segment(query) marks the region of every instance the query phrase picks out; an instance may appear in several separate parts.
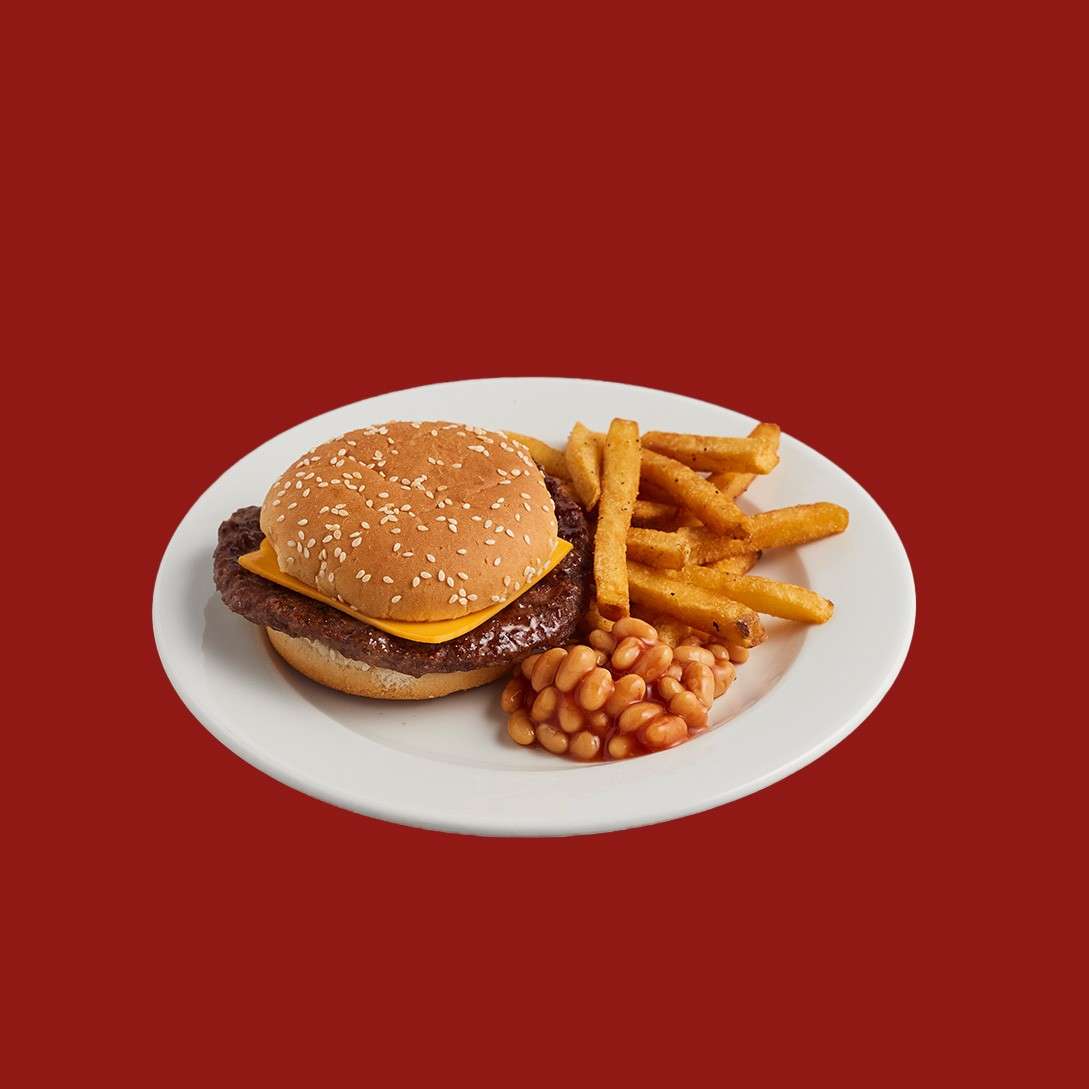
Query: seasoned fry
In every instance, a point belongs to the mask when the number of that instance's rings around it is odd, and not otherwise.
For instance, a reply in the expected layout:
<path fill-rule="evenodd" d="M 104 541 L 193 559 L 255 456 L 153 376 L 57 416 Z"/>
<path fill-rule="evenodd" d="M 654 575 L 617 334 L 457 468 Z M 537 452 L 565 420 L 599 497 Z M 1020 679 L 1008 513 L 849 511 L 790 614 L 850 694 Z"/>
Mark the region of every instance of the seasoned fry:
<path fill-rule="evenodd" d="M 596 628 L 600 628 L 605 631 L 610 631 L 614 622 L 602 616 L 598 611 L 595 603 L 591 602 L 583 619 L 583 625 L 587 631 L 591 631 Z"/>
<path fill-rule="evenodd" d="M 664 490 L 643 477 L 640 482 L 639 499 L 651 501 L 674 506 L 674 502 L 669 494 Z"/>
<path fill-rule="evenodd" d="M 761 552 L 751 552 L 739 556 L 729 557 L 710 563 L 709 569 L 736 575 L 744 575 L 754 566 L 762 554 Z"/>
<path fill-rule="evenodd" d="M 778 462 L 778 450 L 761 438 L 722 437 L 694 435 L 652 431 L 641 437 L 644 448 L 677 460 L 691 468 L 702 471 L 765 474 L 771 471 Z"/>
<path fill-rule="evenodd" d="M 635 562 L 628 562 L 629 592 L 633 601 L 685 622 L 697 628 L 714 634 L 730 643 L 748 648 L 763 642 L 767 636 L 756 613 L 742 604 Z"/>
<path fill-rule="evenodd" d="M 727 498 L 735 499 L 747 490 L 757 474 L 721 471 L 712 473 L 709 479 Z M 749 437 L 766 444 L 771 450 L 777 462 L 780 437 L 780 428 L 775 423 L 760 423 L 750 433 Z"/>
<path fill-rule="evenodd" d="M 567 467 L 563 452 L 556 450 L 547 444 L 535 438 L 510 431 L 506 431 L 508 437 L 524 445 L 537 465 L 546 473 L 563 480 L 571 480 L 570 473 Z"/>
<path fill-rule="evenodd" d="M 753 531 L 750 543 L 757 549 L 762 549 L 798 545 L 843 532 L 847 528 L 850 513 L 843 507 L 832 503 L 820 502 L 771 510 L 752 517 Z"/>
<path fill-rule="evenodd" d="M 598 503 L 601 491 L 601 452 L 592 432 L 581 423 L 577 422 L 571 432 L 566 447 L 564 456 L 571 480 L 581 503 L 587 511 L 592 510 Z"/>
<path fill-rule="evenodd" d="M 594 549 L 594 573 L 598 611 L 609 620 L 616 620 L 629 614 L 629 599 L 626 563 L 626 541 L 638 488 L 641 459 L 638 424 L 630 420 L 613 419 L 604 445 L 602 486 Z"/>
<path fill-rule="evenodd" d="M 678 534 L 645 528 L 631 528 L 627 535 L 627 558 L 657 568 L 681 569 L 689 562 L 690 547 L 687 541 Z"/>
<path fill-rule="evenodd" d="M 786 619 L 818 624 L 824 623 L 833 615 L 833 604 L 811 590 L 795 585 L 753 575 L 735 575 L 722 571 L 692 565 L 679 572 L 670 572 L 668 576 L 742 603 L 759 612 Z"/>
<path fill-rule="evenodd" d="M 749 536 L 743 541 L 714 533 L 704 527 L 684 527 L 676 531 L 689 541 L 693 563 L 704 564 L 730 557 L 737 557 L 753 551 L 802 544 L 842 532 L 847 528 L 849 516 L 845 508 L 831 503 L 815 503 L 771 510 L 748 518 Z"/>
<path fill-rule="evenodd" d="M 642 453 L 642 477 L 667 492 L 675 502 L 691 511 L 706 527 L 729 536 L 746 538 L 749 534 L 749 519 L 733 502 L 725 498 L 714 485 L 694 471 L 669 457 L 644 449 Z"/>
<path fill-rule="evenodd" d="M 672 529 L 678 516 L 677 508 L 671 504 L 642 499 L 637 499 L 633 509 L 632 524 L 636 526 L 660 529 Z"/>

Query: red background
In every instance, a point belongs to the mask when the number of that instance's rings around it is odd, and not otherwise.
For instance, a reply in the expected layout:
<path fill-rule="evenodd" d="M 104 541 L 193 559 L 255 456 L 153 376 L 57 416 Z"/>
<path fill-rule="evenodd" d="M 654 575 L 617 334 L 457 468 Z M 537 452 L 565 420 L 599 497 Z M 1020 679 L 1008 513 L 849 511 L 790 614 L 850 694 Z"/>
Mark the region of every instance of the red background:
<path fill-rule="evenodd" d="M 55 646 L 55 616 L 40 619 L 42 591 L 73 594 L 62 660 L 23 653 L 11 688 L 18 714 L 9 764 L 15 949 L 22 1040 L 43 1084 L 107 1069 L 119 1083 L 324 1083 L 334 1069 L 373 1084 L 699 1077 L 755 1083 L 992 1083 L 999 1072 L 1039 1085 L 1067 1081 L 1074 1016 L 1058 998 L 1076 977 L 1076 776 L 1079 704 L 1065 698 L 1059 588 L 1025 575 L 1052 560 L 1068 515 L 1052 501 L 1064 455 L 1065 368 L 1083 359 L 1062 327 L 1077 281 L 1056 275 L 1076 243 L 1072 32 L 1044 10 L 1001 17 L 990 7 L 820 7 L 717 23 L 680 8 L 599 17 L 584 9 L 404 11 L 405 26 L 371 10 L 359 26 L 315 9 L 87 11 L 16 29 L 13 146 L 18 187 L 12 328 L 20 333 L 11 426 L 43 472 L 35 510 L 58 479 L 76 519 L 39 572 L 9 551 L 13 606 Z M 468 376 L 571 374 L 659 385 L 775 421 L 837 462 L 877 497 L 901 532 L 917 575 L 917 637 L 901 677 L 871 718 L 831 754 L 772 788 L 716 811 L 650 829 L 565 841 L 488 841 L 397 828 L 337 810 L 280 786 L 232 756 L 188 715 L 163 676 L 150 633 L 150 593 L 160 554 L 185 509 L 220 472 L 267 437 L 328 408 L 397 387 Z M 106 576 L 73 583 L 75 561 Z"/>

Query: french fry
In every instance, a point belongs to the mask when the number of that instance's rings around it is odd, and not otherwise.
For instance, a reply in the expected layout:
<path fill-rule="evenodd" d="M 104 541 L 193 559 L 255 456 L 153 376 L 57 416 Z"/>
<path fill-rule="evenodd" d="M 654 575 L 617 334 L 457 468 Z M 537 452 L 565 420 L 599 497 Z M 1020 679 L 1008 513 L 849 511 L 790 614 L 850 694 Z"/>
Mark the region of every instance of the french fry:
<path fill-rule="evenodd" d="M 704 565 L 728 558 L 738 558 L 756 551 L 755 545 L 751 542 L 751 538 L 741 540 L 716 533 L 702 526 L 677 528 L 676 532 L 689 542 L 691 563 Z M 759 516 L 754 516 L 750 520 L 750 524 Z"/>
<path fill-rule="evenodd" d="M 735 499 L 746 491 L 758 474 L 720 471 L 712 474 L 709 479 L 727 498 Z M 780 437 L 780 428 L 775 423 L 760 423 L 750 433 L 750 437 L 766 444 L 772 451 L 777 462 Z"/>
<path fill-rule="evenodd" d="M 637 499 L 633 509 L 632 524 L 636 526 L 659 529 L 672 529 L 678 516 L 677 508 L 671 504 L 642 499 Z"/>
<path fill-rule="evenodd" d="M 628 566 L 629 593 L 633 601 L 685 622 L 700 630 L 714 634 L 732 644 L 748 648 L 765 641 L 766 634 L 757 614 L 744 605 L 641 564 L 629 561 Z"/>
<path fill-rule="evenodd" d="M 645 478 L 641 478 L 639 493 L 639 499 L 651 501 L 673 506 L 673 501 L 669 493 L 656 486 L 650 481 Z"/>
<path fill-rule="evenodd" d="M 777 450 L 761 438 L 704 436 L 653 431 L 645 434 L 641 440 L 644 448 L 674 459 L 693 469 L 702 471 L 765 474 L 771 471 L 778 462 Z"/>
<path fill-rule="evenodd" d="M 748 519 L 749 536 L 744 540 L 736 540 L 713 532 L 705 527 L 684 527 L 676 531 L 690 542 L 692 563 L 705 564 L 755 551 L 802 544 L 842 532 L 847 528 L 849 516 L 845 508 L 831 503 L 817 503 L 777 509 L 752 516 Z"/>
<path fill-rule="evenodd" d="M 733 574 L 700 566 L 689 566 L 679 572 L 670 572 L 668 576 L 742 603 L 758 612 L 786 619 L 816 624 L 825 623 L 832 616 L 834 604 L 813 591 L 803 587 L 758 576 Z"/>
<path fill-rule="evenodd" d="M 673 501 L 690 511 L 709 529 L 728 536 L 745 537 L 749 535 L 749 518 L 730 500 L 726 499 L 715 486 L 690 468 L 673 459 L 644 448 L 642 454 L 642 477 L 668 493 Z"/>
<path fill-rule="evenodd" d="M 571 432 L 564 453 L 565 461 L 570 477 L 580 501 L 587 511 L 592 510 L 598 503 L 601 491 L 601 452 L 592 432 L 581 423 L 577 422 Z"/>
<path fill-rule="evenodd" d="M 739 556 L 723 558 L 708 565 L 709 569 L 735 575 L 744 575 L 754 566 L 762 554 L 761 552 L 751 552 Z"/>
<path fill-rule="evenodd" d="M 583 625 L 587 631 L 591 631 L 597 628 L 607 631 L 612 630 L 613 622 L 602 616 L 597 610 L 596 603 L 591 602 L 583 619 Z"/>
<path fill-rule="evenodd" d="M 507 436 L 525 446 L 536 463 L 545 473 L 562 480 L 571 480 L 570 473 L 567 467 L 564 454 L 538 439 L 510 431 L 506 431 Z"/>
<path fill-rule="evenodd" d="M 819 502 L 811 504 L 799 505 L 767 511 L 752 517 L 753 528 L 750 542 L 755 549 L 762 549 L 799 545 L 843 532 L 848 527 L 849 511 L 834 503 Z"/>
<path fill-rule="evenodd" d="M 628 530 L 627 539 L 627 558 L 657 568 L 681 569 L 689 562 L 690 547 L 687 541 L 678 534 L 645 528 L 633 528 Z"/>
<path fill-rule="evenodd" d="M 638 424 L 630 420 L 614 419 L 610 426 L 604 447 L 601 495 L 594 545 L 594 572 L 597 608 L 602 617 L 615 621 L 629 614 L 629 598 L 626 562 L 626 542 L 639 483 L 641 459 Z"/>

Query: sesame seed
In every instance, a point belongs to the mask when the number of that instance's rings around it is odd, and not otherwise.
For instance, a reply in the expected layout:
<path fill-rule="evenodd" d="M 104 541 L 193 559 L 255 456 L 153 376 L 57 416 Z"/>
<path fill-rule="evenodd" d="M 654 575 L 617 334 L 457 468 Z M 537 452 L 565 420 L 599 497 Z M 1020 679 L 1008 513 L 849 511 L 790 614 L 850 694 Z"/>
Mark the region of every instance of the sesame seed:
<path fill-rule="evenodd" d="M 463 556 L 467 554 L 467 549 L 463 548 L 456 549 L 457 554 Z"/>
<path fill-rule="evenodd" d="M 523 534 L 523 540 L 527 545 L 531 544 L 531 537 L 527 534 Z"/>
<path fill-rule="evenodd" d="M 382 581 L 387 584 L 392 584 L 394 581 L 392 577 L 388 576 L 383 576 Z"/>
<path fill-rule="evenodd" d="M 494 561 L 494 566 L 498 566 L 501 564 L 502 558 L 503 557 L 496 557 Z"/>
<path fill-rule="evenodd" d="M 421 579 L 418 575 L 412 578 L 412 587 L 415 588 L 420 585 Z"/>
<path fill-rule="evenodd" d="M 363 579 L 366 575 L 365 570 L 361 570 L 356 573 L 355 578 L 357 580 Z"/>
<path fill-rule="evenodd" d="M 447 585 L 452 588 L 456 585 L 453 577 L 447 576 L 446 581 Z"/>
<path fill-rule="evenodd" d="M 448 604 L 452 604 L 458 601 L 458 594 L 452 594 L 448 600 Z"/>
<path fill-rule="evenodd" d="M 394 595 L 391 599 L 391 604 L 395 604 L 401 601 L 403 595 Z"/>
<path fill-rule="evenodd" d="M 430 579 L 433 577 L 430 572 L 424 571 L 420 571 L 420 577 L 424 579 Z"/>

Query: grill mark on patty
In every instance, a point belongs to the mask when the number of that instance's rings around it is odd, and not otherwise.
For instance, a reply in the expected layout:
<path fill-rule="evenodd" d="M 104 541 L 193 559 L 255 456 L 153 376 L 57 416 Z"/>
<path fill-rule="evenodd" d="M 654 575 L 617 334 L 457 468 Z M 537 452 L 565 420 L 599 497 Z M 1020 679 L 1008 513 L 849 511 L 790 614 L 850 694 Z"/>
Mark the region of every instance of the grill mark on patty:
<path fill-rule="evenodd" d="M 227 607 L 257 625 L 325 643 L 347 657 L 415 676 L 469 670 L 516 661 L 545 648 L 568 642 L 588 604 L 591 586 L 590 531 L 582 511 L 557 479 L 545 476 L 555 504 L 559 536 L 572 543 L 572 550 L 551 573 L 483 624 L 455 640 L 440 644 L 422 644 L 392 636 L 325 604 L 271 582 L 239 566 L 237 558 L 258 548 L 263 537 L 259 522 L 260 507 L 243 507 L 221 524 L 213 562 L 215 585 Z"/>

